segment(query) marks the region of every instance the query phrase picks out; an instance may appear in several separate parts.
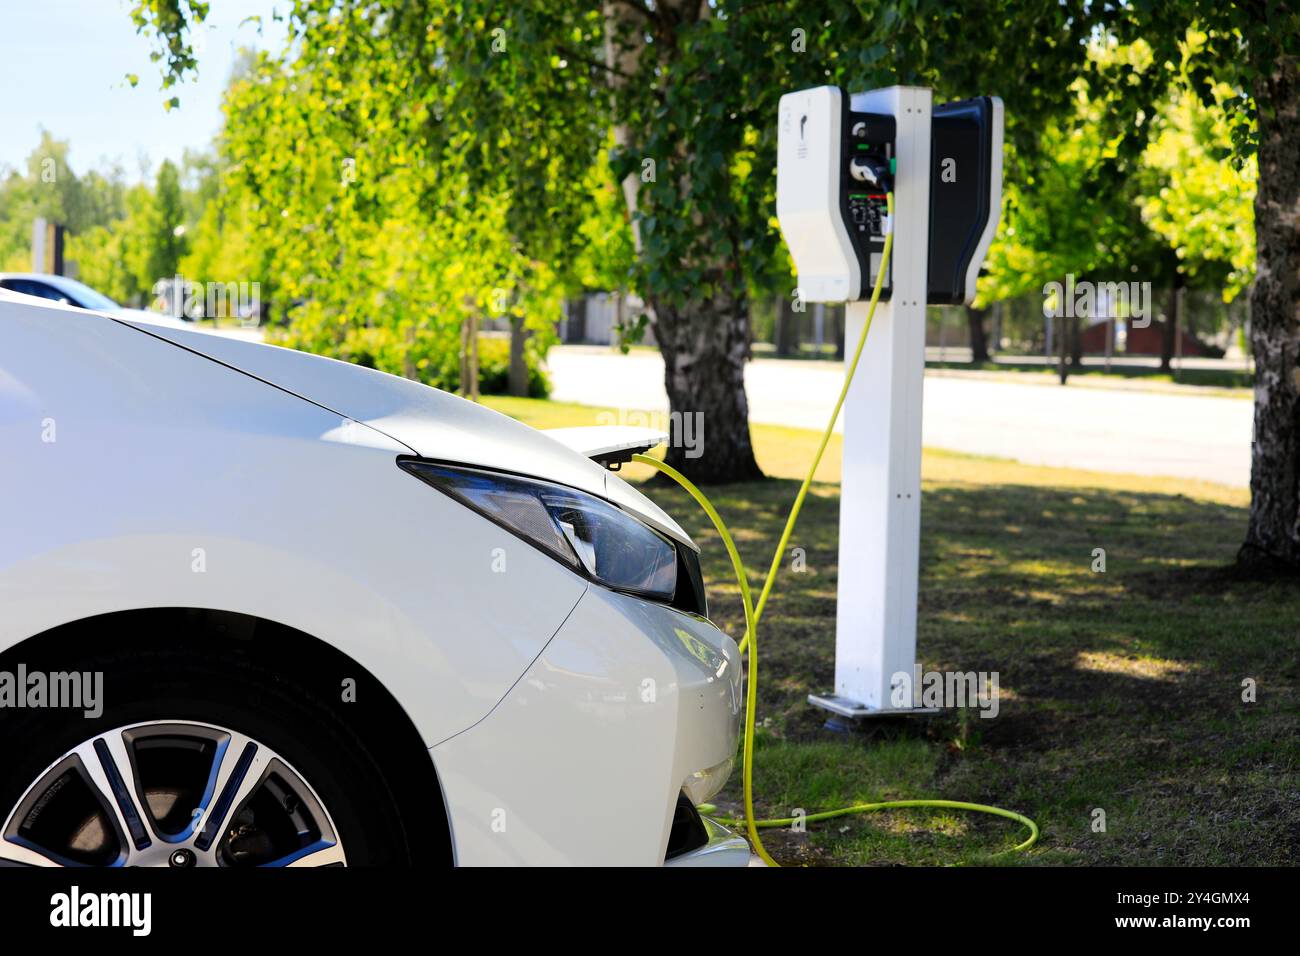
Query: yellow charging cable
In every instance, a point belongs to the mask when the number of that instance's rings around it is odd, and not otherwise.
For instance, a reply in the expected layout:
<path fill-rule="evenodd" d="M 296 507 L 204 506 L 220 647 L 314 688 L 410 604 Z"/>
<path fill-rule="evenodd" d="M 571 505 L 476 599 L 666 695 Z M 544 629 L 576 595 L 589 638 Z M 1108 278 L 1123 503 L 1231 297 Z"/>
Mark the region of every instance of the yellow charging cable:
<path fill-rule="evenodd" d="M 739 646 L 748 656 L 748 668 L 742 766 L 744 820 L 722 818 L 721 822 L 734 826 L 743 822 L 756 853 L 769 866 L 779 866 L 763 845 L 757 830 L 792 825 L 796 818 L 755 819 L 753 811 L 753 749 L 757 699 L 758 667 L 756 644 L 757 625 L 771 592 L 787 545 L 805 498 L 832 434 L 863 351 L 879 300 L 892 249 L 893 233 L 891 227 L 887 233 L 878 274 L 872 293 L 864 326 L 845 376 L 845 380 L 810 467 L 792 506 L 756 606 L 753 602 L 746 571 L 727 526 L 708 498 L 678 470 L 656 459 L 638 453 L 631 460 L 654 467 L 674 480 L 687 491 L 708 515 L 726 547 L 741 593 L 747 630 Z M 936 799 L 923 800 L 902 800 L 863 804 L 807 815 L 802 821 L 811 823 L 856 813 L 917 807 L 954 809 L 995 815 L 1019 822 L 1030 830 L 1029 838 L 1006 852 L 1026 851 L 1036 843 L 1040 833 L 1034 821 L 1016 812 L 988 805 Z M 893 193 L 887 195 L 887 211 L 892 221 Z"/>

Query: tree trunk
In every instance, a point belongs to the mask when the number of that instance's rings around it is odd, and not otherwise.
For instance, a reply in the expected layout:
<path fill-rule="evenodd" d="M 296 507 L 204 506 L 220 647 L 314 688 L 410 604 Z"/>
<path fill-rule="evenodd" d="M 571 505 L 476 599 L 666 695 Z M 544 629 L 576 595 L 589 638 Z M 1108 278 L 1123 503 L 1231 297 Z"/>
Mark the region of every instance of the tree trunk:
<path fill-rule="evenodd" d="M 786 296 L 780 296 L 777 300 L 777 307 L 775 337 L 775 352 L 778 357 L 789 357 L 797 354 L 799 349 L 799 313 L 795 312 L 791 298 Z"/>
<path fill-rule="evenodd" d="M 1300 297 L 1300 164 L 1296 160 L 1296 144 L 1300 142 L 1300 62 L 1286 57 L 1274 65 L 1274 72 L 1258 80 L 1254 98 L 1259 107 L 1259 172 L 1255 211 L 1257 243 L 1256 275 L 1250 296 L 1251 344 L 1256 366 L 1250 514 L 1246 539 L 1238 555 L 1239 564 L 1256 569 L 1264 567 L 1295 569 L 1300 566 Z"/>
<path fill-rule="evenodd" d="M 1175 272 L 1174 282 L 1170 292 L 1170 305 L 1167 311 L 1164 327 L 1162 333 L 1161 356 L 1161 371 L 1168 372 L 1172 370 L 1172 358 L 1174 354 L 1181 323 L 1182 297 L 1180 293 L 1184 282 L 1181 274 Z"/>
<path fill-rule="evenodd" d="M 757 479 L 763 476 L 754 457 L 749 430 L 747 401 L 744 385 L 744 371 L 749 352 L 748 312 L 744 292 L 728 294 L 724 283 L 719 282 L 714 296 L 678 307 L 655 302 L 655 333 L 665 364 L 665 383 L 672 411 L 672 437 L 665 460 L 701 485 Z"/>
<path fill-rule="evenodd" d="M 588 299 L 585 290 L 582 294 L 569 301 L 569 316 L 566 331 L 565 341 L 569 343 L 579 343 L 587 341 L 587 323 Z"/>
<path fill-rule="evenodd" d="M 524 326 L 524 319 L 520 316 L 511 316 L 509 357 L 508 388 L 510 396 L 527 397 L 529 393 L 529 377 L 525 352 L 525 344 L 527 336 Z"/>
<path fill-rule="evenodd" d="M 1059 327 L 1056 334 L 1059 348 L 1058 350 L 1059 356 L 1058 369 L 1059 381 L 1061 385 L 1067 384 L 1069 372 L 1067 360 L 1069 341 L 1069 327 L 1070 319 L 1063 315 L 1058 318 Z"/>
<path fill-rule="evenodd" d="M 415 326 L 413 322 L 405 331 L 405 349 L 403 355 L 403 367 L 402 376 L 410 380 L 418 381 L 418 372 L 415 361 L 415 347 L 417 339 Z"/>
<path fill-rule="evenodd" d="M 480 401 L 479 362 L 479 335 L 480 317 L 476 310 L 471 315 L 469 321 L 470 330 L 468 359 L 469 367 L 470 399 L 475 402 Z"/>
<path fill-rule="evenodd" d="M 699 270 L 699 288 L 715 290 L 688 302 L 653 286 L 638 289 L 655 311 L 654 334 L 665 364 L 665 379 L 675 433 L 665 459 L 698 484 L 743 481 L 762 477 L 753 454 L 748 425 L 748 408 L 744 385 L 744 368 L 750 352 L 750 327 L 741 258 L 739 230 L 715 258 L 707 255 L 692 261 L 673 261 L 671 270 Z M 639 84 L 654 83 L 655 56 L 673 57 L 675 25 L 712 18 L 712 8 L 702 0 L 662 0 L 653 6 L 656 35 L 652 49 L 645 41 L 648 15 L 639 5 L 608 0 L 602 5 L 611 98 L 615 116 L 624 117 L 619 100 L 630 79 Z M 644 158 L 657 161 L 656 181 L 663 190 L 667 176 L 683 202 L 665 205 L 678 216 L 692 194 L 693 140 L 684 136 L 670 155 Z M 637 258 L 643 261 L 647 253 L 639 227 L 641 177 L 631 173 L 621 182 Z M 634 141 L 626 124 L 616 123 L 612 135 L 618 149 Z M 692 227 L 703 231 L 707 226 L 698 210 L 693 215 Z M 691 430 L 701 421 L 706 431 Z M 650 50 L 649 63 L 641 62 Z"/>
<path fill-rule="evenodd" d="M 990 361 L 987 338 L 984 324 L 988 309 L 966 306 L 969 331 L 969 342 L 971 350 L 971 362 L 976 363 L 984 363 Z"/>
<path fill-rule="evenodd" d="M 479 384 L 479 361 L 478 346 L 479 316 L 471 297 L 466 303 L 467 310 L 462 320 L 461 333 L 460 366 L 460 395 L 476 402 L 480 398 Z"/>
<path fill-rule="evenodd" d="M 607 78 L 611 91 L 611 104 L 614 114 L 618 115 L 617 91 L 626 81 L 625 77 L 635 76 L 640 58 L 640 46 L 624 47 L 615 41 L 621 25 L 625 25 L 622 18 L 633 16 L 629 12 L 621 10 L 613 0 L 607 0 L 602 10 L 604 26 L 606 63 L 610 70 Z M 639 257 L 642 250 L 640 227 L 637 217 L 639 185 L 635 173 L 629 173 L 620 184 L 635 252 Z M 615 149 L 624 149 L 630 141 L 630 131 L 625 123 L 617 123 L 612 130 Z"/>
<path fill-rule="evenodd" d="M 468 397 L 469 393 L 470 368 L 469 363 L 470 321 L 470 314 L 466 313 L 462 319 L 460 333 L 459 375 L 459 384 L 458 393 L 463 397 Z"/>

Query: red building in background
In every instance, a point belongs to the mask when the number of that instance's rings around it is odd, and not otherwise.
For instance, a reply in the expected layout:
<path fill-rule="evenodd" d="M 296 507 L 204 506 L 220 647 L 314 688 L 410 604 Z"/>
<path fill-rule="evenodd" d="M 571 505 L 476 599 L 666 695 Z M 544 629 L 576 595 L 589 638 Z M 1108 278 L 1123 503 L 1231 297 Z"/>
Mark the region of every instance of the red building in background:
<path fill-rule="evenodd" d="M 1164 331 L 1164 323 L 1153 318 L 1145 328 L 1128 328 L 1126 346 L 1122 354 L 1147 355 L 1160 356 Z M 1081 332 L 1081 346 L 1084 353 L 1102 354 L 1106 351 L 1106 335 L 1113 335 L 1114 319 L 1091 325 Z M 1191 357 L 1214 356 L 1205 344 L 1182 328 L 1178 333 L 1180 341 L 1173 350 L 1175 354 Z"/>

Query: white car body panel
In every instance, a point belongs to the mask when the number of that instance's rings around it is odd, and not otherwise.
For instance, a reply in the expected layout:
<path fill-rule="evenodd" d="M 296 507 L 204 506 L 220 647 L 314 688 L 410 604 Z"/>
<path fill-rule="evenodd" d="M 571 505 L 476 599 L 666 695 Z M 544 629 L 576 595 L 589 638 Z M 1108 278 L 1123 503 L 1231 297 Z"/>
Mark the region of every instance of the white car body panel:
<path fill-rule="evenodd" d="M 740 656 L 737 646 L 705 621 L 592 587 L 539 658 L 492 713 L 479 724 L 432 750 L 449 799 L 459 863 L 466 865 L 652 865 L 662 862 L 676 796 L 692 772 L 722 763 L 736 751 L 735 727 L 742 709 Z M 537 782 L 528 802 L 520 802 L 513 780 L 521 773 Z M 582 748 L 537 748 L 538 740 L 585 740 Z M 626 821 L 659 816 L 660 826 L 628 827 Z M 684 738 L 677 731 L 697 725 L 696 732 Z"/>
<path fill-rule="evenodd" d="M 732 758 L 739 732 L 740 668 L 736 644 L 704 619 L 601 588 L 395 466 L 398 455 L 410 454 L 524 473 L 604 495 L 681 541 L 690 541 L 676 523 L 630 486 L 559 443 L 504 416 L 406 380 L 283 349 L 121 320 L 0 291 L 0 653 L 62 624 L 133 608 L 192 607 L 243 613 L 297 628 L 348 655 L 390 690 L 433 755 L 459 863 L 661 864 L 676 795 L 688 777 Z M 508 814 L 505 835 L 491 828 L 496 807 Z"/>
<path fill-rule="evenodd" d="M 467 727 L 488 712 L 547 643 L 587 585 L 546 556 L 401 471 L 393 462 L 408 449 L 371 429 L 113 321 L 75 310 L 52 326 L 43 306 L 31 308 L 0 301 L 0 353 L 25 357 L 0 369 L 0 443 L 5 461 L 24 464 L 0 470 L 0 501 L 7 504 L 0 550 L 0 650 L 61 623 L 128 608 L 183 606 L 240 611 L 300 629 L 351 655 L 391 689 L 430 746 Z M 492 572 L 493 548 L 506 549 L 508 574 Z M 193 572 L 194 549 L 202 548 L 205 572 Z M 432 641 L 431 622 L 453 639 Z M 46 420 L 53 424 L 55 442 L 42 441 Z M 58 377 L 38 374 L 51 363 L 61 369 Z M 440 545 L 440 539 L 469 543 L 468 547 Z"/>
<path fill-rule="evenodd" d="M 148 328 L 144 330 L 210 357 L 365 424 L 397 440 L 422 457 L 532 475 L 608 498 L 675 539 L 694 545 L 677 523 L 640 493 L 596 463 L 537 430 L 486 407 L 406 379 L 316 355 L 245 340 L 215 336 L 184 329 Z"/>

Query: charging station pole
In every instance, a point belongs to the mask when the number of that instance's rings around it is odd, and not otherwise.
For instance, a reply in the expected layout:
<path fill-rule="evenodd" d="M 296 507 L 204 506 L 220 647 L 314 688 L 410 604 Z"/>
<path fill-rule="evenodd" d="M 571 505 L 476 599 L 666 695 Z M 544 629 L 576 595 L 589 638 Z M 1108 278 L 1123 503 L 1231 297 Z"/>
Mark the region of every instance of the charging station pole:
<path fill-rule="evenodd" d="M 805 302 L 846 301 L 846 344 L 858 342 L 869 312 L 868 298 L 879 274 L 885 232 L 894 233 L 891 258 L 867 344 L 844 404 L 835 692 L 809 695 L 809 702 L 844 719 L 925 711 L 915 704 L 920 532 L 922 405 L 927 304 L 958 305 L 974 301 L 977 273 L 994 235 L 1000 210 L 1003 124 L 1002 101 L 988 96 L 934 106 L 929 88 L 898 86 L 850 95 L 833 86 L 788 93 L 781 99 L 778 134 L 777 213 L 799 277 L 799 293 Z M 894 194 L 893 217 L 883 217 L 886 192 Z"/>
<path fill-rule="evenodd" d="M 870 336 L 843 410 L 843 450 L 834 695 L 810 697 L 811 702 L 846 718 L 891 710 L 892 675 L 906 673 L 910 681 L 915 665 L 919 560 L 922 385 L 925 361 L 926 269 L 929 227 L 931 91 L 914 87 L 894 87 L 851 96 L 852 110 L 893 116 L 896 123 L 891 298 L 878 304 Z M 867 316 L 868 302 L 856 301 L 846 305 L 846 343 L 857 343 Z"/>

